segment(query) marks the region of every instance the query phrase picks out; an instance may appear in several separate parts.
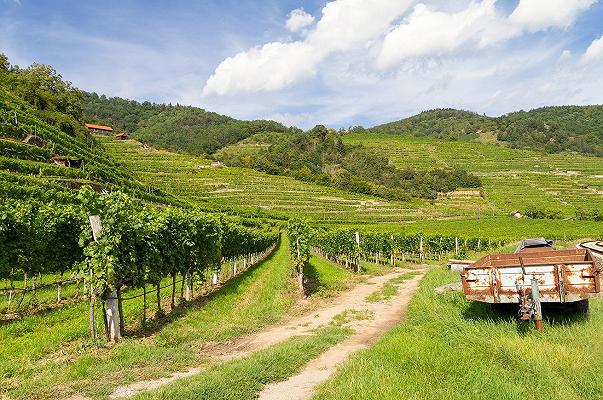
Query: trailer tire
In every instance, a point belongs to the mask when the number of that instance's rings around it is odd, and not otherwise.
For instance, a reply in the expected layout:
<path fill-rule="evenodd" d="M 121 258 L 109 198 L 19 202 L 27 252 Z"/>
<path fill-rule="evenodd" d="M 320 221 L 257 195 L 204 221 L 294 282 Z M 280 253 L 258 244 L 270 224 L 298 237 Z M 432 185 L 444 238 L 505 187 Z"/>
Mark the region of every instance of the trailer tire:
<path fill-rule="evenodd" d="M 577 301 L 572 303 L 571 306 L 572 310 L 576 312 L 577 314 L 581 314 L 583 315 L 588 313 L 589 307 L 589 302 L 588 298 L 583 300 Z"/>

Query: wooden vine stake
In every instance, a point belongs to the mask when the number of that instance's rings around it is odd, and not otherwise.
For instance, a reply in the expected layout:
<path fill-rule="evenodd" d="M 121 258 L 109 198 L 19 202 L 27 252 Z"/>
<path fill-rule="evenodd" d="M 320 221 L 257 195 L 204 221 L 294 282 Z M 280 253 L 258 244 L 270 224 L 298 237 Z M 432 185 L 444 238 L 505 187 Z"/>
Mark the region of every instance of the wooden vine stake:
<path fill-rule="evenodd" d="M 117 299 L 117 293 L 115 289 L 107 295 L 106 304 L 105 319 L 108 339 L 116 343 L 120 341 L 120 324 L 119 309 Z M 94 240 L 98 241 L 102 233 L 102 224 L 99 216 L 90 216 L 89 218 Z M 93 338 L 96 336 L 94 321 L 94 304 L 96 297 L 96 292 L 91 283 L 90 309 L 89 311 L 91 334 Z"/>
<path fill-rule="evenodd" d="M 391 266 L 395 266 L 395 261 L 394 246 L 395 248 L 394 242 L 394 238 L 393 233 L 390 238 L 391 242 L 391 247 L 390 262 Z"/>
<path fill-rule="evenodd" d="M 185 277 L 185 300 L 187 301 L 191 301 L 192 299 L 193 286 L 192 277 L 190 270 L 187 270 Z"/>
<path fill-rule="evenodd" d="M 305 292 L 303 284 L 304 279 L 304 275 L 303 266 L 298 266 L 297 276 L 298 278 L 298 285 L 303 296 L 305 297 Z M 299 238 L 296 238 L 296 248 L 298 264 L 301 260 L 300 247 Z"/>
<path fill-rule="evenodd" d="M 356 244 L 358 248 L 358 253 L 360 253 L 360 234 L 357 230 L 355 233 L 355 238 Z M 357 263 L 356 268 L 356 272 L 359 273 L 361 269 L 360 257 L 359 255 L 356 261 Z"/>

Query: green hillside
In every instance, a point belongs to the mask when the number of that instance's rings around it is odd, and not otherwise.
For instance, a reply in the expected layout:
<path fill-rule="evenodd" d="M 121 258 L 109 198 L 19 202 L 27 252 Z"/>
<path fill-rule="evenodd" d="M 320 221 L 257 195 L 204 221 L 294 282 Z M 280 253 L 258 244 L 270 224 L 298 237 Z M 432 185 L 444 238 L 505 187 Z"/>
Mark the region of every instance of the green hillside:
<path fill-rule="evenodd" d="M 552 153 L 567 151 L 603 156 L 603 105 L 593 105 L 591 106 L 565 106 L 545 107 L 528 111 L 513 112 L 496 118 L 484 116 L 472 112 L 452 109 L 439 109 L 427 111 L 412 117 L 374 127 L 369 132 L 392 134 L 406 134 L 454 140 L 478 140 L 487 137 L 492 137 L 510 147 L 537 149 Z"/>
<path fill-rule="evenodd" d="M 317 126 L 306 132 L 300 131 L 288 134 L 256 135 L 236 145 L 225 148 L 213 156 L 229 166 L 245 167 L 276 175 L 286 175 L 301 180 L 334 187 L 351 192 L 372 195 L 391 200 L 408 200 L 412 198 L 437 199 L 438 193 L 447 193 L 459 188 L 478 188 L 482 185 L 478 178 L 467 173 L 461 168 L 454 169 L 440 168 L 418 171 L 413 168 L 400 169 L 391 164 L 387 157 L 361 145 L 347 146 L 342 142 L 340 134 L 321 125 Z"/>
<path fill-rule="evenodd" d="M 125 130 L 141 141 L 149 143 L 154 146 L 196 154 L 210 154 L 225 146 L 233 144 L 254 134 L 262 132 L 285 132 L 289 130 L 280 123 L 265 120 L 249 121 L 239 120 L 195 107 L 188 106 L 157 104 L 146 102 L 141 103 L 116 97 L 110 98 L 99 96 L 95 93 L 83 93 L 83 105 L 84 117 L 89 121 L 107 124 L 119 130 Z"/>
<path fill-rule="evenodd" d="M 418 169 L 428 170 L 434 167 L 451 168 L 463 168 L 479 177 L 483 183 L 483 192 L 489 208 L 493 213 L 507 215 L 515 210 L 524 211 L 529 207 L 558 211 L 561 217 L 575 218 L 578 210 L 598 210 L 603 206 L 603 159 L 598 157 L 565 153 L 551 154 L 541 151 L 508 148 L 503 146 L 469 141 L 447 141 L 431 138 L 397 135 L 359 133 L 344 136 L 344 142 L 350 144 L 361 143 L 389 157 L 396 166 L 403 168 L 411 166 Z"/>
<path fill-rule="evenodd" d="M 0 192 L 4 198 L 36 198 L 40 200 L 67 200 L 74 196 L 73 190 L 87 184 L 97 190 L 120 190 L 150 201 L 167 202 L 171 201 L 164 193 L 135 179 L 129 170 L 109 156 L 84 129 L 79 101 L 79 91 L 67 84 L 51 67 L 36 65 L 23 69 L 4 63 L 0 77 Z"/>

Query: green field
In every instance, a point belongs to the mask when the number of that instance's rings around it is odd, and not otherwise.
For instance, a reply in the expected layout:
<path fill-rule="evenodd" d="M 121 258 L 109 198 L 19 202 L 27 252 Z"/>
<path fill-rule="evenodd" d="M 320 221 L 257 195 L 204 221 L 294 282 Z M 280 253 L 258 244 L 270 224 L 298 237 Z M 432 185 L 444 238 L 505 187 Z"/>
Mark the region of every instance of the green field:
<path fill-rule="evenodd" d="M 464 141 L 451 141 L 400 135 L 374 134 L 352 134 L 344 136 L 344 142 L 348 144 L 360 144 L 374 148 L 386 156 L 398 167 L 410 167 L 418 169 L 430 169 L 436 167 L 465 169 L 477 175 L 482 179 L 484 186 L 485 204 L 476 201 L 476 207 L 481 204 L 481 214 L 494 213 L 498 215 L 507 215 L 516 210 L 524 211 L 527 206 L 533 206 L 557 210 L 567 217 L 574 217 L 576 209 L 600 209 L 603 205 L 603 159 L 572 153 L 550 154 L 536 151 L 507 148 L 501 145 Z M 461 204 L 476 196 L 469 193 L 451 195 L 447 202 Z"/>

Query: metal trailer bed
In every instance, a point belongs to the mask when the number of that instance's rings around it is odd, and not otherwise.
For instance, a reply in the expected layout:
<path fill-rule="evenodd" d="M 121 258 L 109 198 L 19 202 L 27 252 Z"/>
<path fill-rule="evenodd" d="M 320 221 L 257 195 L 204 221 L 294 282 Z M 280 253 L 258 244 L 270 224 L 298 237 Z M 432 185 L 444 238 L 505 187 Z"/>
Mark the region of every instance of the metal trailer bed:
<path fill-rule="evenodd" d="M 589 298 L 601 293 L 601 272 L 603 268 L 603 259 L 588 249 L 555 250 L 551 248 L 527 248 L 516 253 L 488 255 L 465 267 L 461 274 L 463 291 L 469 300 L 495 304 L 519 303 L 521 319 L 535 319 L 539 330 L 542 329 L 542 316 L 540 303 L 574 303 L 578 302 L 587 303 Z"/>

